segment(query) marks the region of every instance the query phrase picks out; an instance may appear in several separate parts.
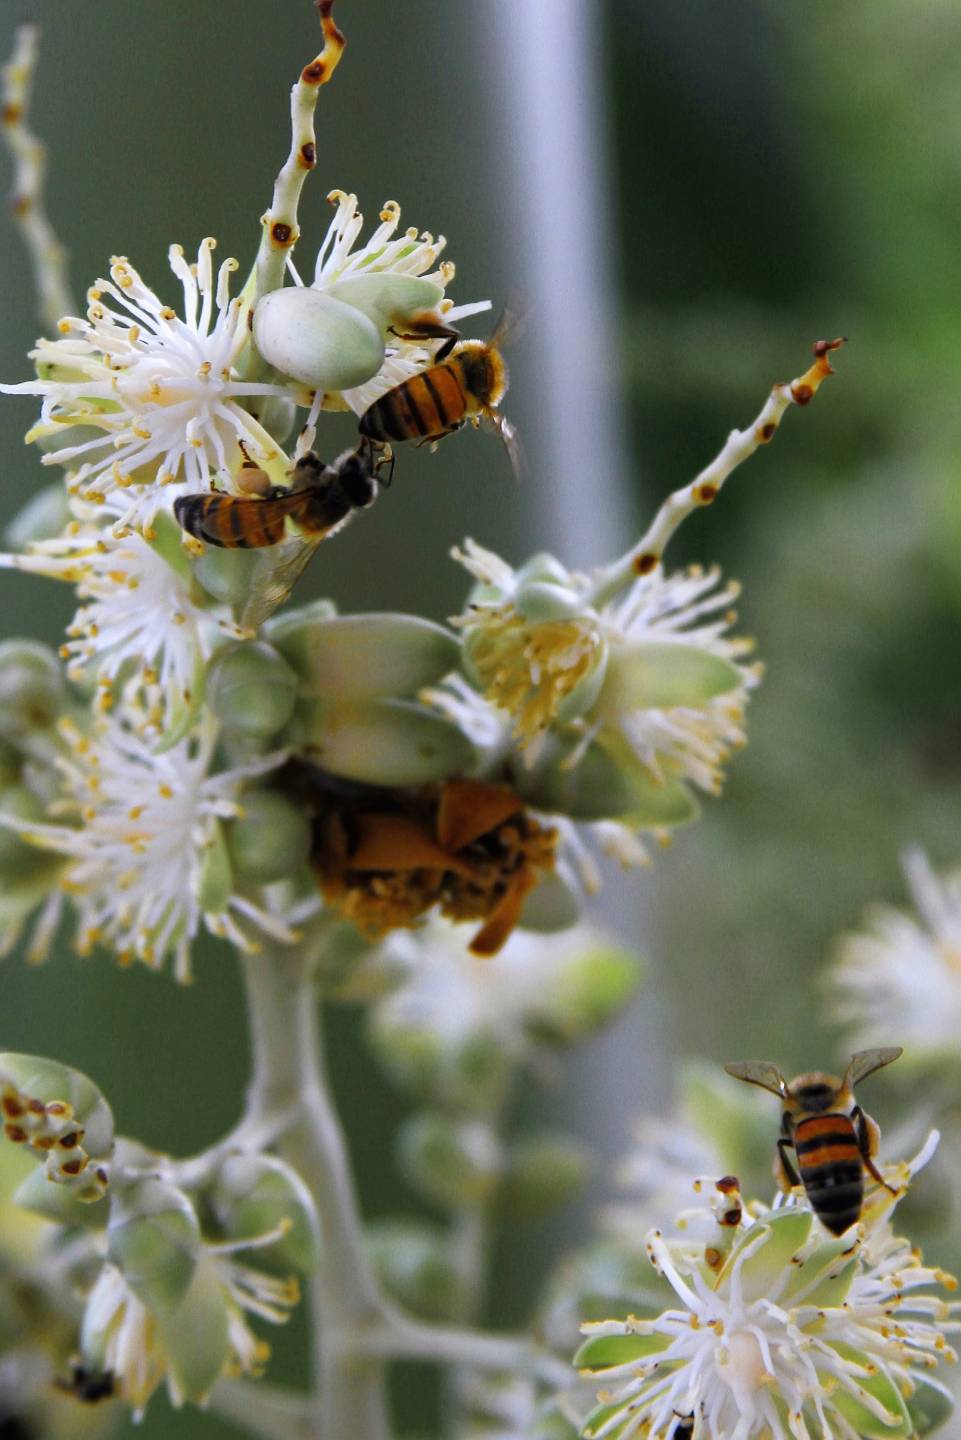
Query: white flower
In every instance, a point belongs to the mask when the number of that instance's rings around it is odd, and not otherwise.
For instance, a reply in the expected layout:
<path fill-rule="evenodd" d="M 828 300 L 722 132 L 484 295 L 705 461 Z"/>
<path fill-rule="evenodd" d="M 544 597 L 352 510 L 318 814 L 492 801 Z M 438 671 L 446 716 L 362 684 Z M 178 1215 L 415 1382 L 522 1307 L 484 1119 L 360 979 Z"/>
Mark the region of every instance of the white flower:
<path fill-rule="evenodd" d="M 171 1317 L 158 1318 L 133 1292 L 120 1269 L 107 1262 L 88 1298 L 82 1324 L 81 1349 L 84 1356 L 95 1363 L 99 1371 L 112 1373 L 121 1398 L 134 1408 L 134 1418 L 139 1421 L 154 1390 L 165 1379 L 171 1403 L 178 1408 L 186 1399 L 203 1400 L 217 1375 L 198 1378 L 196 1357 L 181 1353 L 176 1333 L 180 1325 L 188 1332 L 198 1321 L 187 1312 L 198 1310 L 208 1332 L 201 1345 L 195 1335 L 191 1346 L 202 1354 L 207 1345 L 214 1360 L 221 1359 L 219 1374 L 260 1376 L 269 1357 L 271 1348 L 256 1336 L 246 1321 L 245 1311 L 274 1323 L 286 1323 L 290 1307 L 298 1302 L 299 1293 L 295 1282 L 273 1278 L 217 1252 L 236 1247 L 208 1247 L 198 1265 L 199 1281 Z M 226 1345 L 219 1347 L 216 1335 L 225 1320 Z M 206 1354 L 199 1363 L 216 1368 Z"/>
<path fill-rule="evenodd" d="M 957 1056 L 961 1042 L 961 870 L 938 877 L 921 851 L 912 849 L 904 858 L 904 868 L 916 915 L 881 905 L 869 910 L 864 931 L 842 937 L 835 962 L 828 976 L 832 1019 L 850 1025 L 852 1042 L 859 1048 L 873 1046 L 894 1036 L 912 1052 L 949 1052 Z"/>
<path fill-rule="evenodd" d="M 243 406 L 255 396 L 288 394 L 285 386 L 244 381 L 234 368 L 249 337 L 245 301 L 229 298 L 229 279 L 238 262 L 228 258 L 214 275 L 211 258 L 216 242 L 209 238 L 201 243 L 196 264 L 188 265 L 180 246 L 170 246 L 168 263 L 184 289 L 184 318 L 160 300 L 123 256 L 112 260 L 109 280 L 100 279 L 89 292 L 87 318 L 62 320 L 60 340 L 41 340 L 32 353 L 42 378 L 0 389 L 43 396 L 41 419 L 27 439 L 46 438 L 71 425 L 103 432 L 46 452 L 42 463 L 68 466 L 71 492 L 95 503 L 107 502 L 122 526 L 148 527 L 154 514 L 180 495 L 208 491 L 212 475 L 227 476 L 241 463 L 240 441 L 257 460 L 276 453 L 276 446 Z"/>
<path fill-rule="evenodd" d="M 745 741 L 743 714 L 749 691 L 759 680 L 759 668 L 740 663 L 752 642 L 727 635 L 735 617 L 729 608 L 739 591 L 734 584 L 719 585 L 719 571 L 695 568 L 666 575 L 657 566 L 596 607 L 591 599 L 597 582 L 584 575 L 568 572 L 550 557 L 536 557 L 516 573 L 497 556 L 468 540 L 454 555 L 480 582 L 458 624 L 463 631 L 468 661 L 488 699 L 513 716 L 515 737 L 532 764 L 539 758 L 549 731 L 567 736 L 572 746 L 562 764 L 574 769 L 593 744 L 620 763 L 631 756 L 654 782 L 688 781 L 711 793 L 719 793 L 724 760 Z"/>
<path fill-rule="evenodd" d="M 452 261 L 437 262 L 446 245 L 445 238 L 411 228 L 397 236 L 402 211 L 395 201 L 387 201 L 380 212 L 380 223 L 364 245 L 354 248 L 364 226 L 356 196 L 335 189 L 328 197 L 337 210 L 317 254 L 311 289 L 326 291 L 344 279 L 373 275 L 414 276 L 434 282 L 443 292 L 456 275 Z M 335 395 L 319 396 L 308 424 L 314 423 L 321 401 L 336 408 L 341 402 L 360 416 L 383 394 L 432 363 L 438 342 L 416 342 L 392 334 L 382 366 L 372 378 L 361 385 Z M 455 326 L 465 317 L 491 309 L 489 300 L 456 306 L 444 299 L 437 309 L 445 325 Z M 291 260 L 288 264 L 296 284 L 304 284 Z"/>
<path fill-rule="evenodd" d="M 212 726 L 158 754 L 123 718 L 107 717 L 92 738 L 64 726 L 72 753 L 58 762 L 63 773 L 65 794 L 57 809 L 78 817 L 79 824 L 28 823 L 1 816 L 0 821 L 38 846 L 71 858 L 60 882 L 78 910 L 78 948 L 84 954 L 97 942 L 111 947 L 123 964 L 138 959 L 157 969 L 172 955 L 177 980 L 190 980 L 190 948 L 202 921 L 208 930 L 248 952 L 258 947 L 238 921 L 248 922 L 282 942 L 295 937 L 281 919 L 234 889 L 220 822 L 243 814 L 238 798 L 245 780 L 273 768 L 284 757 L 272 756 L 219 774 L 209 775 L 216 737 Z"/>
<path fill-rule="evenodd" d="M 915 1429 L 906 1404 L 920 1386 L 944 1389 L 926 1374 L 942 1360 L 956 1359 L 944 1336 L 960 1327 L 950 1318 L 957 1307 L 943 1300 L 934 1287 L 955 1285 L 950 1276 L 924 1265 L 917 1250 L 887 1227 L 862 1228 L 854 1239 L 825 1237 L 806 1204 L 747 1213 L 728 1180 L 719 1186 L 713 1215 L 703 1214 L 709 1243 L 669 1242 L 655 1229 L 647 1238 L 651 1262 L 674 1290 L 678 1304 L 657 1317 L 605 1321 L 581 1327 L 589 1337 L 576 1360 L 605 1385 L 582 1433 L 591 1438 L 670 1440 L 690 1418 L 698 1440 L 856 1440 L 865 1434 L 908 1437 Z"/>
<path fill-rule="evenodd" d="M 159 550 L 135 532 L 118 537 L 91 524 L 73 520 L 61 537 L 34 542 L 26 554 L 0 555 L 0 565 L 76 584 L 78 599 L 84 601 L 67 630 L 68 640 L 60 649 L 70 678 L 81 683 L 92 673 L 98 683 L 100 708 L 109 709 L 116 699 L 116 681 L 130 679 L 154 726 L 162 729 L 165 716 L 175 709 L 190 706 L 198 680 L 198 671 L 219 633 L 242 633 L 195 603 L 185 558 L 182 566 L 172 566 Z"/>

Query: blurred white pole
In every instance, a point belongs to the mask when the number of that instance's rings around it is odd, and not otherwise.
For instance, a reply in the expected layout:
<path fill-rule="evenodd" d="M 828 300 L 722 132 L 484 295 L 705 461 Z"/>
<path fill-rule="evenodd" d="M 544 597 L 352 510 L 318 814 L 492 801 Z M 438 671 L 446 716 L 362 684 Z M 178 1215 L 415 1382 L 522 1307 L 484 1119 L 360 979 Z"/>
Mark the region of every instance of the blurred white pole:
<path fill-rule="evenodd" d="M 524 355 L 510 399 L 510 414 L 517 419 L 532 473 L 527 490 L 536 549 L 547 548 L 573 567 L 583 569 L 619 554 L 634 533 L 624 484 L 639 468 L 627 452 L 615 301 L 617 215 L 603 87 L 602 18 L 597 0 L 484 0 L 472 9 L 477 18 L 477 44 L 490 76 L 493 163 L 503 156 L 496 189 L 505 197 L 501 238 L 521 305 L 530 311 Z M 626 1024 L 577 1061 L 566 1099 L 597 1148 L 620 1153 L 630 1117 L 639 1110 L 664 1104 L 669 1090 L 669 1043 L 651 995 L 646 993 Z M 645 929 L 637 896 L 651 884 L 646 876 L 609 874 L 597 918 L 635 947 Z M 620 1097 L 614 1106 L 603 1101 L 612 1090 Z"/>

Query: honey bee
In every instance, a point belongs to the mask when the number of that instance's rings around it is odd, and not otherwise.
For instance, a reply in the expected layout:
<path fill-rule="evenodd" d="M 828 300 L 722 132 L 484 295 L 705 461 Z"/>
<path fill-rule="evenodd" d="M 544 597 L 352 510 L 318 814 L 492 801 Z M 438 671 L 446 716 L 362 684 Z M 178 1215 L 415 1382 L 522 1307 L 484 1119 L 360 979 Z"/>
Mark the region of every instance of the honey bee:
<path fill-rule="evenodd" d="M 874 1162 L 880 1135 L 878 1126 L 856 1103 L 853 1092 L 857 1083 L 878 1069 L 893 1062 L 903 1053 L 900 1046 L 861 1051 L 853 1055 L 843 1079 L 821 1072 L 805 1073 L 788 1084 L 775 1065 L 769 1062 L 737 1062 L 724 1066 L 730 1075 L 773 1092 L 784 1101 L 775 1176 L 785 1191 L 802 1184 L 815 1214 L 832 1234 L 839 1236 L 860 1218 L 864 1193 L 864 1170 L 893 1194 Z M 785 1152 L 793 1147 L 798 1166 L 796 1170 Z"/>
<path fill-rule="evenodd" d="M 389 390 L 364 411 L 359 423 L 360 435 L 373 442 L 416 440 L 421 443 L 432 443 L 462 428 L 465 423 L 479 424 L 484 418 L 498 431 L 517 469 L 520 465 L 515 429 L 497 408 L 508 389 L 508 370 L 500 348 L 514 323 L 505 314 L 488 341 L 466 340 L 442 346 L 435 363 Z"/>
<path fill-rule="evenodd" d="M 284 545 L 283 551 L 252 576 L 250 597 L 240 622 L 255 629 L 287 596 L 320 542 L 342 528 L 356 511 L 370 507 L 378 495 L 378 487 L 390 484 L 394 460 L 388 447 L 365 441 L 359 448 L 345 452 L 329 465 L 309 450 L 296 461 L 290 487 L 270 486 L 260 495 L 255 494 L 262 473 L 248 460 L 239 473 L 247 494 L 235 495 L 217 492 L 179 497 L 174 504 L 175 515 L 182 528 L 196 539 L 221 548 L 260 549 Z M 380 479 L 380 470 L 389 466 L 387 479 Z M 288 533 L 288 519 L 295 527 L 295 534 Z"/>
<path fill-rule="evenodd" d="M 75 1361 L 71 1367 L 70 1379 L 57 1379 L 55 1383 L 57 1388 L 84 1403 L 93 1404 L 112 1397 L 117 1393 L 115 1380 L 112 1371 L 100 1372 L 89 1370 Z"/>

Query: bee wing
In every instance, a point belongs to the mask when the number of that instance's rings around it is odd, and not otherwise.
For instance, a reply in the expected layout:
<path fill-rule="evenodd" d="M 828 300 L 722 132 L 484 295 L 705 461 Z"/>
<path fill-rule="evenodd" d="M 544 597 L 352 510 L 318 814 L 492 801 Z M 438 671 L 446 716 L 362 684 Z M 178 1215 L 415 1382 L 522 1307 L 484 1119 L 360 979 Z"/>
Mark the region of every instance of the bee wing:
<path fill-rule="evenodd" d="M 788 1088 L 784 1078 L 777 1066 L 771 1062 L 760 1061 L 758 1062 L 733 1062 L 725 1065 L 726 1072 L 734 1077 L 749 1083 L 757 1085 L 783 1098 L 788 1094 Z"/>
<path fill-rule="evenodd" d="M 903 1047 L 883 1047 L 854 1053 L 845 1076 L 845 1085 L 852 1089 L 861 1080 L 874 1071 L 891 1063 L 903 1054 Z"/>
<path fill-rule="evenodd" d="M 274 546 L 257 551 L 257 561 L 251 577 L 251 590 L 240 615 L 240 625 L 255 631 L 286 599 L 321 541 L 330 531 L 308 535 L 297 535 Z"/>
<path fill-rule="evenodd" d="M 515 479 L 519 481 L 523 479 L 527 468 L 523 449 L 516 427 L 502 415 L 498 415 L 494 423 L 507 452 L 514 474 Z"/>

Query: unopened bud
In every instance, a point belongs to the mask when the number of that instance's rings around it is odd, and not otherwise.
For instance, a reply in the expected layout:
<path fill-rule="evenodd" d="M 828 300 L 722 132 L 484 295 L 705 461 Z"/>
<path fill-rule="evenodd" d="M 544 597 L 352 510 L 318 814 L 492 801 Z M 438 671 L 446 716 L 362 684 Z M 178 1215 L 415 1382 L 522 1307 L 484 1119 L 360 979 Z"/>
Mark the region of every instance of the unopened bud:
<path fill-rule="evenodd" d="M 544 1132 L 529 1137 L 513 1146 L 510 1152 L 504 1187 L 499 1199 L 503 1209 L 513 1217 L 526 1220 L 541 1219 L 569 1200 L 587 1181 L 590 1171 L 589 1155 L 584 1145 L 573 1137 L 564 1134 Z"/>
<path fill-rule="evenodd" d="M 306 287 L 287 287 L 270 292 L 261 298 L 254 311 L 253 330 L 255 344 L 262 357 L 280 373 L 317 390 L 341 390 L 356 387 L 376 374 L 383 362 L 385 351 L 384 339 L 378 327 L 361 311 L 326 293 Z"/>
<path fill-rule="evenodd" d="M 391 327 L 402 331 L 404 319 L 436 310 L 443 297 L 443 287 L 430 280 L 415 276 L 383 271 L 382 272 L 354 274 L 325 285 L 324 293 L 361 312 L 371 320 L 382 335 Z"/>
<path fill-rule="evenodd" d="M 684 784 L 672 779 L 657 779 L 626 749 L 616 758 L 598 743 L 591 743 L 573 765 L 574 747 L 553 739 L 544 746 L 533 767 L 518 766 L 514 781 L 517 790 L 530 805 L 586 822 L 607 819 L 622 819 L 638 828 L 667 828 L 690 822 L 699 814 L 696 800 Z"/>
<path fill-rule="evenodd" d="M 298 686 L 297 676 L 280 654 L 265 641 L 239 642 L 220 652 L 210 664 L 207 680 L 207 700 L 225 728 L 253 738 L 267 738 L 274 735 L 286 725 L 293 712 Z"/>
<path fill-rule="evenodd" d="M 306 815 L 283 796 L 272 790 L 245 791 L 242 803 L 243 817 L 225 825 L 227 848 L 232 868 L 238 877 L 255 883 L 266 884 L 293 876 L 308 860 L 311 843 L 311 827 Z"/>
<path fill-rule="evenodd" d="M 155 1314 L 170 1313 L 181 1303 L 191 1284 L 201 1248 L 199 1225 L 191 1203 L 183 1192 L 167 1182 L 151 1178 L 123 1188 L 113 1195 L 108 1230 L 108 1251 L 110 1259 L 121 1270 L 130 1289 Z"/>
<path fill-rule="evenodd" d="M 640 960 L 633 954 L 612 944 L 595 944 L 576 951 L 560 963 L 553 983 L 540 1009 L 537 1028 L 556 1043 L 574 1043 L 609 1021 L 629 1003 L 641 982 L 643 970 Z"/>
<path fill-rule="evenodd" d="M 338 704 L 309 700 L 298 707 L 295 725 L 297 739 L 311 760 L 331 774 L 376 785 L 407 787 L 425 784 L 470 770 L 475 755 L 470 741 L 452 721 L 425 706 L 406 700 L 375 700 L 365 703 Z"/>
<path fill-rule="evenodd" d="M 412 1117 L 402 1126 L 398 1139 L 402 1168 L 409 1179 L 423 1195 L 441 1205 L 452 1207 L 480 1204 L 491 1195 L 500 1178 L 503 1162 L 499 1143 L 492 1129 L 481 1120 L 454 1120 L 433 1110 Z"/>
<path fill-rule="evenodd" d="M 320 1262 L 321 1238 L 315 1206 L 310 1192 L 294 1170 L 279 1158 L 263 1155 L 235 1155 L 227 1158 L 220 1167 L 208 1198 L 221 1229 L 229 1240 L 254 1240 L 280 1227 L 284 1232 L 273 1245 L 258 1249 L 258 1263 L 267 1268 L 281 1267 L 286 1274 L 292 1267 L 303 1273 L 312 1273 Z"/>
<path fill-rule="evenodd" d="M 298 674 L 305 694 L 332 701 L 412 696 L 425 686 L 433 684 L 458 667 L 461 646 L 450 632 L 439 625 L 415 616 L 371 613 L 308 621 L 295 627 L 289 623 L 281 632 L 271 631 L 270 638 Z"/>
<path fill-rule="evenodd" d="M 464 1279 L 454 1262 L 448 1238 L 440 1227 L 427 1222 L 403 1219 L 380 1219 L 367 1226 L 368 1249 L 378 1277 L 390 1295 L 414 1313 L 424 1318 L 439 1320 L 452 1318 L 459 1312 L 465 1291 Z"/>
<path fill-rule="evenodd" d="M 39 643 L 26 640 L 8 640 L 0 644 L 0 736 L 14 742 L 35 732 L 48 730 L 61 715 L 65 703 L 65 685 L 61 665 L 51 649 Z"/>

